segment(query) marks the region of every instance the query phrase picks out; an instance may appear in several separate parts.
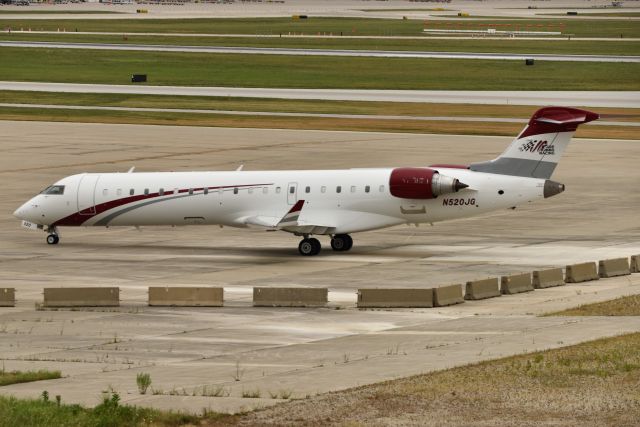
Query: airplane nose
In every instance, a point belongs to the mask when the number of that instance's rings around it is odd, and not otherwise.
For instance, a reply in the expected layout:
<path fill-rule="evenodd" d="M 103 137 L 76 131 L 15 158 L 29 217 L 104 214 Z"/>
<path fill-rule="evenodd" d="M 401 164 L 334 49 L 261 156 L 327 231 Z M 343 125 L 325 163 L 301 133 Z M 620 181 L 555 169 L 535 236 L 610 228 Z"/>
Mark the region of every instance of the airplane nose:
<path fill-rule="evenodd" d="M 22 205 L 13 212 L 13 216 L 21 220 L 24 220 L 33 221 L 33 219 L 28 217 L 32 214 L 34 210 L 34 206 L 32 202 L 28 201 Z"/>
<path fill-rule="evenodd" d="M 13 212 L 13 216 L 19 219 L 23 219 L 23 206 L 21 206 Z"/>

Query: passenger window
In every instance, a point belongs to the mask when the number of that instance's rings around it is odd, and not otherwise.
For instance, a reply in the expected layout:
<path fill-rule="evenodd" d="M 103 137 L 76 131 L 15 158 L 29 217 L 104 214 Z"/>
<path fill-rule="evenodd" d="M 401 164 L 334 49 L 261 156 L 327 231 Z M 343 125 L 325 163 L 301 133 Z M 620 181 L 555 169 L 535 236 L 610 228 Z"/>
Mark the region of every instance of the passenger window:
<path fill-rule="evenodd" d="M 367 185 L 365 187 L 365 193 L 369 193 L 370 191 L 370 187 L 371 186 Z"/>
<path fill-rule="evenodd" d="M 384 185 L 380 185 L 379 188 L 379 192 L 382 192 L 380 193 L 384 192 L 385 187 Z"/>
<path fill-rule="evenodd" d="M 356 191 L 356 186 L 351 186 L 351 190 L 350 188 L 351 193 L 355 193 Z"/>
<path fill-rule="evenodd" d="M 159 190 L 159 195 L 162 196 L 164 195 L 164 190 L 165 189 L 161 188 Z"/>
<path fill-rule="evenodd" d="M 341 193 L 341 186 L 337 186 L 336 189 L 336 193 Z"/>
<path fill-rule="evenodd" d="M 205 187 L 203 192 L 206 196 L 207 195 L 209 191 L 208 187 Z"/>
<path fill-rule="evenodd" d="M 281 191 L 281 187 L 276 187 L 276 192 L 278 195 Z"/>
<path fill-rule="evenodd" d="M 292 185 L 289 189 L 289 193 L 292 194 L 296 193 L 295 192 L 295 187 L 293 186 Z"/>
<path fill-rule="evenodd" d="M 235 194 L 238 194 L 238 188 L 237 187 L 233 189 L 233 193 Z"/>
<path fill-rule="evenodd" d="M 129 193 L 132 197 L 135 193 L 135 192 L 133 188 L 129 190 L 131 191 Z"/>
<path fill-rule="evenodd" d="M 326 186 L 322 186 L 321 189 L 321 193 L 325 193 L 326 191 Z"/>
<path fill-rule="evenodd" d="M 307 186 L 305 189 L 305 193 L 310 193 L 310 186 Z"/>
<path fill-rule="evenodd" d="M 193 195 L 194 191 L 193 188 L 191 188 L 188 190 L 188 194 L 190 195 Z"/>
<path fill-rule="evenodd" d="M 149 194 L 149 189 L 147 188 L 144 189 L 144 194 L 147 195 Z"/>
<path fill-rule="evenodd" d="M 103 196 L 107 196 L 108 194 L 108 189 L 103 189 Z"/>

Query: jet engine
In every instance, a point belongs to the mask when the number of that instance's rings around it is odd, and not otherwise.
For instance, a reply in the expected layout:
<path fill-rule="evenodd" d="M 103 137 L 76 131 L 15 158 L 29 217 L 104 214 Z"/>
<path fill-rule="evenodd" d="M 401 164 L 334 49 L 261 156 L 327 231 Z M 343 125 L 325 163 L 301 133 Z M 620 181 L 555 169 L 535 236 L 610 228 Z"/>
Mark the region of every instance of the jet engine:
<path fill-rule="evenodd" d="M 392 195 L 399 198 L 412 199 L 433 199 L 440 195 L 458 192 L 459 190 L 469 187 L 455 178 L 439 174 L 437 170 L 426 168 L 397 168 L 392 171 L 390 178 L 390 191 Z"/>

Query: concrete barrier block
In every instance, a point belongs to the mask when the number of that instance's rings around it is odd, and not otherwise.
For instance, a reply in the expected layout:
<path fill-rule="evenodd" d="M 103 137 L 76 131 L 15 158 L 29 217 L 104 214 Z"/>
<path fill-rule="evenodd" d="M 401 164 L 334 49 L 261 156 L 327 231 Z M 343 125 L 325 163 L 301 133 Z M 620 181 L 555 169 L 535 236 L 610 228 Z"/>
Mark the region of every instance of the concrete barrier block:
<path fill-rule="evenodd" d="M 621 258 L 602 260 L 599 261 L 599 266 L 598 270 L 600 278 L 607 278 L 619 276 L 627 275 L 631 274 L 629 262 L 629 259 L 625 257 Z"/>
<path fill-rule="evenodd" d="M 253 287 L 253 306 L 284 307 L 321 307 L 326 305 L 328 301 L 328 288 L 282 288 L 260 287 Z"/>
<path fill-rule="evenodd" d="M 445 286 L 443 287 L 433 288 L 433 296 L 434 306 L 440 307 L 445 306 L 462 303 L 464 302 L 462 284 L 456 284 L 454 285 Z"/>
<path fill-rule="evenodd" d="M 0 288 L 0 307 L 14 307 L 15 305 L 15 288 Z"/>
<path fill-rule="evenodd" d="M 149 306 L 194 306 L 219 307 L 223 306 L 223 288 L 217 287 L 149 287 L 149 293 L 148 302 Z"/>
<path fill-rule="evenodd" d="M 44 307 L 112 307 L 119 306 L 119 287 L 85 287 L 81 288 L 44 288 Z"/>
<path fill-rule="evenodd" d="M 632 255 L 631 258 L 630 269 L 632 273 L 640 273 L 640 255 Z"/>
<path fill-rule="evenodd" d="M 490 278 L 482 280 L 470 281 L 466 283 L 466 291 L 464 297 L 465 300 L 478 300 L 501 296 L 500 287 L 498 278 Z"/>
<path fill-rule="evenodd" d="M 596 264 L 595 262 L 587 262 L 585 263 L 575 264 L 566 266 L 566 272 L 565 283 L 576 283 L 595 280 L 599 280 Z"/>
<path fill-rule="evenodd" d="M 360 308 L 394 308 L 409 307 L 414 308 L 433 307 L 433 293 L 432 289 L 358 289 L 358 295 L 357 306 Z"/>
<path fill-rule="evenodd" d="M 523 273 L 519 274 L 501 277 L 501 290 L 502 294 L 515 294 L 525 292 L 533 291 L 534 287 L 532 281 L 531 273 Z"/>
<path fill-rule="evenodd" d="M 533 271 L 533 276 L 532 281 L 535 289 L 539 289 L 565 285 L 563 269 L 561 268 L 552 268 L 554 269 L 541 270 Z"/>

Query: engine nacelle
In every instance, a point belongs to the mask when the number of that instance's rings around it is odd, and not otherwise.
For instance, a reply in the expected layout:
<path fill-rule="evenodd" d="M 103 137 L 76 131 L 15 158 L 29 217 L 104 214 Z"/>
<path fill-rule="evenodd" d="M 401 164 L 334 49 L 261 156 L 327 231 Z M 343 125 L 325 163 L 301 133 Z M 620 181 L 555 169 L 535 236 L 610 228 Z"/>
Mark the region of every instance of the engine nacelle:
<path fill-rule="evenodd" d="M 392 171 L 390 178 L 390 191 L 393 196 L 408 199 L 433 199 L 440 195 L 445 194 L 454 193 L 468 186 L 457 179 L 440 174 L 437 170 L 426 168 L 397 168 Z"/>

